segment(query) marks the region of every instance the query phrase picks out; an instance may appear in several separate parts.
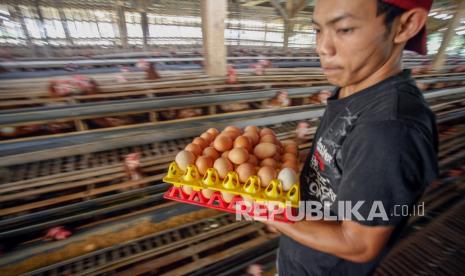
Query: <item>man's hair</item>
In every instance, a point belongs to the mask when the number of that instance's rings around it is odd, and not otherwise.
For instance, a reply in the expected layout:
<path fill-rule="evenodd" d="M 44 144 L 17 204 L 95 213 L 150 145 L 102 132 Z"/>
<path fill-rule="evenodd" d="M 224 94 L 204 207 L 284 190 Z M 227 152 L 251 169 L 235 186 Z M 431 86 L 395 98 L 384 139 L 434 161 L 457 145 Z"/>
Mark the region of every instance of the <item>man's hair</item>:
<path fill-rule="evenodd" d="M 385 2 L 381 0 L 377 0 L 377 16 L 383 15 L 384 13 L 385 17 L 385 24 L 389 34 L 391 31 L 392 25 L 395 18 L 399 16 L 406 11 L 406 10 Z"/>

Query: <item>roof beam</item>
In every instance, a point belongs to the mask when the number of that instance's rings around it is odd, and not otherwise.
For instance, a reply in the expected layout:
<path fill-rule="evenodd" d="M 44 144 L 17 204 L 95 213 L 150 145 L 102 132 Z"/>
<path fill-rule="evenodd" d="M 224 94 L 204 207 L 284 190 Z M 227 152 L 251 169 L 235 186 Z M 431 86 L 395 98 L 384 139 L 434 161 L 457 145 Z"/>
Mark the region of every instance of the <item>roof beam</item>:
<path fill-rule="evenodd" d="M 271 0 L 252 0 L 254 1 L 249 1 L 241 5 L 244 6 L 250 7 L 259 5 L 263 3 L 269 2 Z"/>

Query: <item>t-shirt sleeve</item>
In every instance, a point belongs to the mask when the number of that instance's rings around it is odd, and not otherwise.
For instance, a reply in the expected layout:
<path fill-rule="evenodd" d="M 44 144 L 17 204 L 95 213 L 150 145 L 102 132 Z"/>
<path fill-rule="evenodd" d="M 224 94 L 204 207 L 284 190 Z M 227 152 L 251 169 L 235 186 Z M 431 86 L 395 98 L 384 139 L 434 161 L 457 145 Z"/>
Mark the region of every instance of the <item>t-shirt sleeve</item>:
<path fill-rule="evenodd" d="M 437 156 L 432 136 L 424 129 L 412 123 L 395 120 L 372 123 L 365 123 L 356 125 L 342 146 L 342 161 L 343 173 L 340 185 L 337 192 L 338 201 L 345 202 L 345 219 L 350 219 L 369 226 L 386 225 L 397 225 L 406 217 L 402 215 L 412 211 L 412 206 L 419 198 L 427 186 L 437 177 Z M 360 216 L 353 212 L 348 212 L 349 208 L 357 210 Z"/>

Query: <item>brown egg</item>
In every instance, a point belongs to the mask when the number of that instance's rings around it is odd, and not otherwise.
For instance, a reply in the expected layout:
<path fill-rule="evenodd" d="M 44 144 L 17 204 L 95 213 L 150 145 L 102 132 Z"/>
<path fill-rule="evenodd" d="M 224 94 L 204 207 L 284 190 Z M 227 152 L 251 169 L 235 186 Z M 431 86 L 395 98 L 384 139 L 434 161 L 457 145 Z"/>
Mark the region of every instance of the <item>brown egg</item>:
<path fill-rule="evenodd" d="M 206 156 L 208 156 L 212 158 L 214 160 L 216 160 L 219 156 L 220 158 L 220 153 L 213 147 L 208 147 L 204 149 L 202 154 Z"/>
<path fill-rule="evenodd" d="M 230 151 L 226 151 L 220 155 L 222 156 L 220 157 L 224 158 L 228 158 L 229 154 Z"/>
<path fill-rule="evenodd" d="M 252 132 L 259 133 L 259 130 L 257 126 L 251 125 L 250 126 L 246 126 L 244 129 L 244 132 Z"/>
<path fill-rule="evenodd" d="M 280 155 L 278 151 L 272 158 L 279 163 L 280 161 L 281 163 L 281 153 Z"/>
<path fill-rule="evenodd" d="M 213 145 L 216 150 L 220 152 L 224 152 L 231 149 L 233 145 L 233 139 L 228 136 L 224 135 L 219 135 L 214 141 Z"/>
<path fill-rule="evenodd" d="M 218 136 L 220 132 L 215 128 L 211 128 L 206 131 L 206 132 L 211 134 L 214 137 Z"/>
<path fill-rule="evenodd" d="M 201 175 L 204 175 L 206 173 L 207 169 L 212 168 L 214 163 L 212 158 L 208 156 L 199 156 L 196 161 L 195 164 L 199 171 Z"/>
<path fill-rule="evenodd" d="M 238 148 L 241 147 L 245 149 L 249 152 L 251 151 L 252 147 L 250 139 L 250 137 L 244 136 L 240 136 L 236 138 L 234 142 L 234 148 Z"/>
<path fill-rule="evenodd" d="M 245 163 L 249 158 L 249 154 L 247 150 L 243 148 L 234 148 L 229 152 L 228 156 L 229 160 L 235 164 L 239 165 Z"/>
<path fill-rule="evenodd" d="M 189 165 L 193 165 L 195 162 L 196 156 L 191 152 L 186 150 L 182 150 L 176 155 L 175 160 L 176 163 L 181 170 L 185 171 Z"/>
<path fill-rule="evenodd" d="M 233 165 L 228 159 L 224 158 L 218 158 L 214 163 L 213 167 L 216 169 L 220 178 L 225 178 L 227 174 L 227 173 L 234 170 L 234 166 Z"/>
<path fill-rule="evenodd" d="M 256 172 L 255 165 L 248 163 L 243 163 L 237 167 L 235 171 L 236 171 L 239 177 L 239 180 L 244 183 L 246 182 L 249 177 L 256 174 Z"/>
<path fill-rule="evenodd" d="M 262 160 L 260 164 L 261 167 L 267 166 L 272 167 L 276 169 L 277 168 L 279 164 L 275 159 L 271 158 L 267 158 L 263 160 Z"/>
<path fill-rule="evenodd" d="M 234 194 L 225 192 L 221 192 L 222 197 L 225 202 L 230 203 L 234 197 Z"/>
<path fill-rule="evenodd" d="M 276 135 L 273 130 L 272 130 L 269 128 L 263 128 L 260 132 L 260 136 L 264 136 L 268 134 L 270 134 L 276 136 Z"/>
<path fill-rule="evenodd" d="M 202 149 L 199 145 L 192 143 L 190 144 L 188 144 L 185 148 L 185 150 L 189 151 L 193 153 L 197 156 L 201 155 L 202 151 Z"/>
<path fill-rule="evenodd" d="M 234 140 L 241 135 L 241 133 L 236 131 L 224 131 L 222 132 L 221 132 L 220 136 L 222 136 L 222 135 L 230 137 L 233 141 Z"/>
<path fill-rule="evenodd" d="M 284 150 L 287 153 L 291 153 L 295 155 L 297 155 L 298 151 L 297 145 L 293 144 L 287 144 L 289 145 L 285 145 Z"/>
<path fill-rule="evenodd" d="M 202 133 L 200 137 L 202 138 L 209 143 L 212 142 L 215 136 L 214 136 L 211 134 L 207 132 L 203 132 L 205 133 Z"/>
<path fill-rule="evenodd" d="M 276 154 L 277 150 L 277 146 L 271 143 L 261 143 L 254 147 L 254 154 L 257 158 L 262 160 L 267 158 L 271 157 Z"/>
<path fill-rule="evenodd" d="M 258 161 L 256 157 L 252 154 L 250 154 L 247 163 L 249 163 L 255 166 L 259 165 L 258 164 Z"/>
<path fill-rule="evenodd" d="M 282 158 L 282 162 L 285 163 L 287 161 L 291 161 L 295 163 L 297 162 L 297 157 L 292 153 L 286 153 L 284 154 L 283 154 Z"/>
<path fill-rule="evenodd" d="M 185 193 L 189 195 L 193 192 L 193 188 L 189 186 L 184 185 L 183 184 L 182 189 Z"/>
<path fill-rule="evenodd" d="M 216 191 L 209 189 L 203 189 L 202 188 L 201 193 L 205 198 L 210 199 L 213 194 Z"/>
<path fill-rule="evenodd" d="M 298 164 L 296 162 L 290 161 L 286 161 L 288 162 L 284 162 L 281 166 L 283 168 L 290 168 L 297 172 L 298 172 Z"/>
<path fill-rule="evenodd" d="M 276 170 L 272 167 L 266 166 L 260 168 L 257 174 L 261 181 L 261 186 L 266 188 L 271 181 L 271 180 L 275 179 L 277 174 Z"/>
<path fill-rule="evenodd" d="M 277 140 L 275 136 L 271 134 L 267 134 L 262 136 L 261 135 L 260 142 L 261 143 L 270 143 L 277 144 Z"/>
<path fill-rule="evenodd" d="M 209 145 L 209 142 L 200 137 L 198 137 L 194 139 L 192 143 L 195 144 L 199 145 L 202 149 L 202 150 Z"/>
<path fill-rule="evenodd" d="M 239 128 L 235 126 L 228 126 L 222 131 L 225 132 L 230 131 L 234 131 L 239 133 L 242 134 L 242 130 Z"/>
<path fill-rule="evenodd" d="M 243 136 L 250 138 L 252 142 L 252 146 L 253 146 L 257 145 L 260 139 L 260 137 L 257 133 L 251 132 L 246 132 Z"/>

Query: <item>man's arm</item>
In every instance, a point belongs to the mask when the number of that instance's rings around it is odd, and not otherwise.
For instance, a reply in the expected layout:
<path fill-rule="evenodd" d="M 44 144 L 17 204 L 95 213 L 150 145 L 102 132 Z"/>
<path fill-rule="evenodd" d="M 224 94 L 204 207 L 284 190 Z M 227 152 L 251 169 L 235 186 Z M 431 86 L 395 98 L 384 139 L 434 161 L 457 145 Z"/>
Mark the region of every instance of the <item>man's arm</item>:
<path fill-rule="evenodd" d="M 367 262 L 375 258 L 385 246 L 394 228 L 391 226 L 365 226 L 356 222 L 350 221 L 337 222 L 335 221 L 300 221 L 293 224 L 289 224 L 275 221 L 262 221 L 275 228 L 280 232 L 298 242 L 306 246 L 322 252 L 328 253 L 353 262 Z"/>

